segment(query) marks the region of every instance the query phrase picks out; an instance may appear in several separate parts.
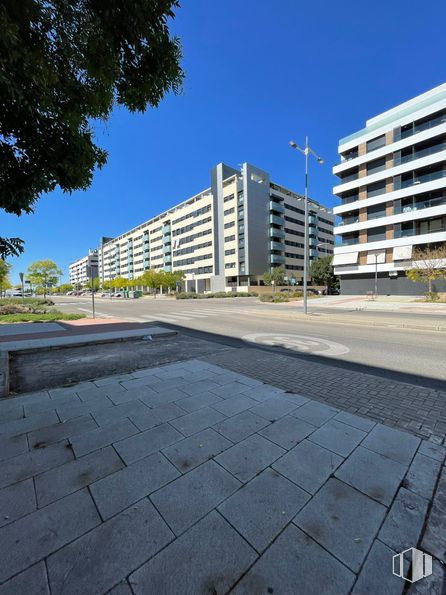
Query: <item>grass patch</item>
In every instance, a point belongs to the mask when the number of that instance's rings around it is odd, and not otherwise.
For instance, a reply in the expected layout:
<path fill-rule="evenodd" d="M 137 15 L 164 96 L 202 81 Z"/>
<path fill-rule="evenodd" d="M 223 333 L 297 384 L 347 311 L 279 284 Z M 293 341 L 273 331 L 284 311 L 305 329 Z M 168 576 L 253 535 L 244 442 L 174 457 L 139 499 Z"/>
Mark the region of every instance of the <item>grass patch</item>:
<path fill-rule="evenodd" d="M 203 294 L 199 294 L 194 292 L 180 292 L 175 295 L 176 299 L 201 299 L 224 298 L 249 297 L 255 297 L 259 295 L 255 292 L 219 292 Z"/>
<path fill-rule="evenodd" d="M 81 313 L 63 313 L 54 309 L 54 311 L 42 313 L 32 313 L 26 312 L 0 315 L 0 323 L 34 322 L 34 323 L 63 320 L 75 320 L 85 318 L 85 314 Z"/>

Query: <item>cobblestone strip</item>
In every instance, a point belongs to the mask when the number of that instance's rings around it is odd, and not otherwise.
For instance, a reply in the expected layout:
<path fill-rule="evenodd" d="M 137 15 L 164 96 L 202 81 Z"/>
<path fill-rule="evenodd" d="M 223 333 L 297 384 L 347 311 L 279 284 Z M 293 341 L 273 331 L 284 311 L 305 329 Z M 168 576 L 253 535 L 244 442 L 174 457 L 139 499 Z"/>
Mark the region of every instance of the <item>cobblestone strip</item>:
<path fill-rule="evenodd" d="M 416 385 L 399 382 L 372 375 L 257 349 L 247 348 L 240 348 L 206 356 L 201 360 L 247 375 L 288 391 L 299 393 L 311 398 L 330 404 L 348 412 L 366 417 L 377 422 L 401 429 L 438 444 L 444 444 L 446 433 L 446 391 L 439 391 Z"/>

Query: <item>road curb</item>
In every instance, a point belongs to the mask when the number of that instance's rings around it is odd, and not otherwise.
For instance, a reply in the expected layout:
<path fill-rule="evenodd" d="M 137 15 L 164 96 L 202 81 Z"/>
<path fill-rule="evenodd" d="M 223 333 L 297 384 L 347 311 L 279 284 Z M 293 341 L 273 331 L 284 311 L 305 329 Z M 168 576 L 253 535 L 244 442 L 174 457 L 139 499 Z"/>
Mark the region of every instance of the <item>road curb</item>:
<path fill-rule="evenodd" d="M 267 315 L 276 315 L 280 317 L 284 317 L 301 320 L 339 324 L 350 325 L 382 327 L 391 328 L 395 328 L 442 332 L 446 332 L 446 324 L 423 324 L 415 323 L 395 322 L 393 319 L 378 321 L 371 319 L 366 319 L 360 320 L 350 317 L 344 317 L 340 318 L 328 315 L 314 313 L 310 313 L 306 315 L 300 312 L 287 312 L 271 311 L 269 312 L 259 312 L 256 314 Z"/>

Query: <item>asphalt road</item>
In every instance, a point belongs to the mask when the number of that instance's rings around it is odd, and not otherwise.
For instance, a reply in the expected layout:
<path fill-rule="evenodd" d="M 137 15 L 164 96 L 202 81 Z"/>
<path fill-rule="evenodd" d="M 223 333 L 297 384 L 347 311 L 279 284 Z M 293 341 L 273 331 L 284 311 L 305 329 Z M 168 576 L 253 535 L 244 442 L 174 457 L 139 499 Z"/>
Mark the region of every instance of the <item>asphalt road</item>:
<path fill-rule="evenodd" d="M 114 317 L 135 322 L 157 322 L 192 332 L 209 333 L 208 338 L 226 341 L 242 340 L 268 347 L 286 349 L 288 353 L 302 357 L 330 358 L 333 365 L 348 366 L 399 380 L 446 390 L 446 332 L 380 327 L 357 324 L 324 322 L 314 317 L 303 320 L 293 314 L 296 310 L 288 305 L 264 304 L 253 298 L 215 299 L 201 300 L 148 299 L 125 300 L 105 298 L 96 298 L 96 316 Z M 57 307 L 64 311 L 80 311 L 91 316 L 91 297 L 56 297 Z M 401 318 L 401 314 L 374 312 L 374 319 L 393 317 L 396 321 Z M 419 320 L 423 315 L 404 314 L 405 319 Z M 366 314 L 359 312 L 356 314 L 358 322 Z"/>

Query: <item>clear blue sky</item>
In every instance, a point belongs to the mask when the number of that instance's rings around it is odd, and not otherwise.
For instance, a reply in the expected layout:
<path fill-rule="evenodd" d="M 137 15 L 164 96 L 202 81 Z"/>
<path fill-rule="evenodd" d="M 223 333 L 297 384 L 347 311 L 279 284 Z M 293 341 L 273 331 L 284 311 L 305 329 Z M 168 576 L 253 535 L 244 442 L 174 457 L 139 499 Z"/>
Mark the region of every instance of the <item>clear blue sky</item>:
<path fill-rule="evenodd" d="M 273 180 L 297 191 L 303 191 L 303 160 L 287 146 L 291 137 L 302 143 L 305 134 L 309 134 L 311 146 L 325 159 L 325 165 L 312 167 L 310 195 L 329 207 L 335 205 L 331 167 L 337 160 L 337 140 L 362 127 L 367 119 L 399 103 L 446 81 L 444 42 L 445 4 L 438 1 L 377 0 L 370 2 L 324 0 L 308 3 L 292 0 L 184 0 L 171 29 L 182 39 L 186 77 L 182 96 L 168 96 L 159 108 L 140 115 L 131 115 L 123 110 L 115 110 L 109 122 L 99 132 L 99 141 L 109 152 L 108 164 L 95 177 L 89 191 L 64 195 L 57 191 L 40 199 L 34 215 L 19 217 L 0 214 L 0 233 L 5 236 L 18 235 L 27 241 L 23 257 L 9 261 L 13 264 L 12 283 L 35 259 L 52 258 L 66 273 L 69 262 L 84 255 L 90 246 L 96 248 L 100 235 L 113 236 L 123 232 L 208 186 L 210 168 L 221 160 L 233 166 L 248 161 L 270 172 Z"/>

